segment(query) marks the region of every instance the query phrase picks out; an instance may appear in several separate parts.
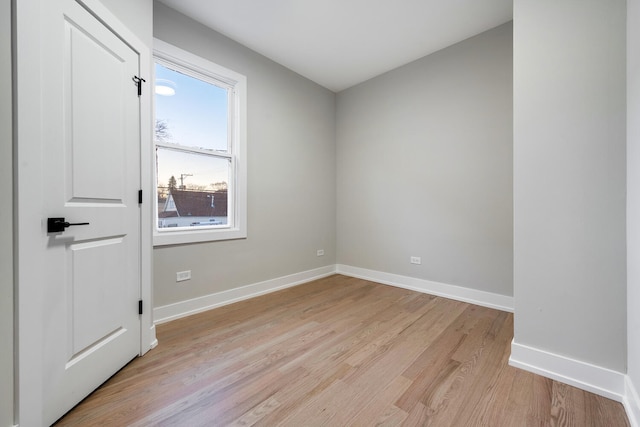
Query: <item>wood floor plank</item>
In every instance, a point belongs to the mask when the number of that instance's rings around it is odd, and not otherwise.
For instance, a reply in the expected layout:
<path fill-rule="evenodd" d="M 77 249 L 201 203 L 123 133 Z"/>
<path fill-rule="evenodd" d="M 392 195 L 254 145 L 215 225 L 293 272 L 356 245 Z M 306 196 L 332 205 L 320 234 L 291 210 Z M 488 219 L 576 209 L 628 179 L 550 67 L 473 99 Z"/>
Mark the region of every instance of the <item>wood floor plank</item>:
<path fill-rule="evenodd" d="M 341 380 L 336 380 L 325 390 L 321 393 L 314 396 L 294 410 L 288 417 L 283 420 L 282 425 L 295 426 L 303 426 L 308 425 L 312 426 L 325 425 L 331 425 L 328 421 L 337 413 L 348 410 L 352 403 L 349 399 L 345 399 L 345 396 L 353 396 L 359 391 L 348 384 Z"/>
<path fill-rule="evenodd" d="M 513 315 L 504 312 L 339 275 L 329 277 L 157 326 L 159 346 L 143 357 L 134 360 L 56 423 L 60 426 L 310 426 L 314 425 L 345 426 L 568 426 L 616 427 L 629 425 L 622 404 L 507 365 L 513 333 Z"/>
<path fill-rule="evenodd" d="M 228 425 L 232 427 L 252 426 L 263 418 L 267 415 L 271 413 L 280 406 L 280 402 L 272 396 L 249 411 L 244 414 L 233 422 Z"/>
<path fill-rule="evenodd" d="M 425 426 L 428 425 L 428 412 L 426 407 L 421 403 L 419 402 L 415 405 L 414 405 L 411 411 L 405 419 L 400 425 L 404 427 Z"/>
<path fill-rule="evenodd" d="M 390 402 L 394 402 L 411 384 L 410 380 L 401 376 L 396 376 L 389 384 L 386 388 L 377 393 L 373 393 L 373 398 L 365 405 L 352 405 L 349 410 L 335 416 L 331 420 L 335 425 L 367 426 L 383 424 L 400 417 L 404 420 L 408 414 Z"/>
<path fill-rule="evenodd" d="M 353 368 L 345 363 L 338 365 L 332 364 L 328 365 L 322 373 L 318 372 L 308 373 L 308 375 L 301 376 L 286 387 L 273 394 L 275 398 L 282 403 L 277 409 L 259 421 L 256 425 L 265 426 L 284 425 L 285 420 L 293 413 L 297 411 L 303 403 L 309 402 L 317 396 L 324 393 L 328 393 L 326 390 L 337 381 L 342 379 L 347 372 Z"/>
<path fill-rule="evenodd" d="M 478 339 L 468 338 L 456 351 L 452 359 L 460 363 L 459 367 L 448 382 L 448 388 L 441 387 L 444 393 L 441 398 L 430 403 L 425 402 L 428 412 L 430 425 L 454 425 L 465 420 L 477 420 L 471 413 L 474 408 L 473 402 L 477 401 L 479 396 L 484 396 L 496 382 L 503 366 L 507 365 L 505 348 L 508 348 L 511 337 L 512 325 L 509 321 L 512 317 L 507 316 L 502 313 L 494 312 L 495 317 L 486 330 L 487 322 L 475 324 L 485 326 L 475 329 L 474 335 L 480 335 Z M 459 351 L 472 344 L 474 344 L 463 352 Z M 466 357 L 460 357 L 465 353 Z M 476 348 L 472 352 L 471 348 Z M 453 419 L 451 414 L 455 414 Z M 499 325 L 499 329 L 495 328 Z"/>

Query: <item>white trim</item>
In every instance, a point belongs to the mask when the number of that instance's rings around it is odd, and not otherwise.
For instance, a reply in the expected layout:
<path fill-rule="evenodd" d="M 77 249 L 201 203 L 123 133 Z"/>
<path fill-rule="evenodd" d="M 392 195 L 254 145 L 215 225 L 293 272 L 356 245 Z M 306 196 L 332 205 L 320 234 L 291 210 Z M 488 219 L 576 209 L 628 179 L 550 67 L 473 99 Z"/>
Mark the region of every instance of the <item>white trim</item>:
<path fill-rule="evenodd" d="M 514 302 L 513 297 L 473 289 L 421 279 L 388 273 L 340 264 L 336 264 L 336 273 L 372 281 L 415 291 L 443 297 L 508 312 L 513 312 L 514 308 Z"/>
<path fill-rule="evenodd" d="M 154 308 L 154 314 L 155 324 L 159 324 L 236 302 L 305 283 L 334 274 L 341 274 L 373 281 L 379 283 L 457 300 L 509 312 L 513 312 L 513 298 L 487 292 L 434 282 L 338 264 L 298 273 L 216 293 L 159 307 Z"/>
<path fill-rule="evenodd" d="M 581 389 L 619 402 L 623 402 L 624 392 L 625 374 L 608 369 L 532 347 L 516 343 L 514 338 L 511 345 L 511 355 L 509 359 L 509 365 L 577 387 Z"/>
<path fill-rule="evenodd" d="M 155 324 L 151 324 L 153 325 L 150 328 L 150 334 L 153 339 L 149 344 L 149 348 L 150 350 L 155 348 L 158 344 L 158 341 L 156 337 L 156 329 Z M 153 313 L 152 309 L 151 311 L 150 309 L 151 313 Z"/>
<path fill-rule="evenodd" d="M 208 60 L 200 56 L 166 42 L 154 37 L 154 57 L 159 58 L 173 67 L 179 68 L 191 74 L 196 73 L 207 79 L 207 76 L 213 82 L 222 82 L 226 84 L 231 88 L 235 87 L 239 83 L 246 82 L 246 76 Z"/>
<path fill-rule="evenodd" d="M 16 289 L 15 296 L 15 333 L 18 338 L 16 344 L 16 368 L 14 372 L 17 390 L 14 396 L 16 406 L 14 416 L 22 425 L 44 425 L 42 414 L 44 404 L 42 396 L 44 374 L 41 361 L 43 334 L 39 323 L 44 315 L 40 312 L 45 305 L 40 286 L 44 281 L 44 273 L 41 268 L 34 268 L 33 265 L 43 265 L 42 257 L 32 249 L 40 241 L 42 229 L 36 226 L 42 221 L 42 207 L 34 207 L 31 195 L 36 193 L 40 198 L 42 192 L 37 191 L 32 183 L 42 183 L 42 132 L 40 126 L 43 114 L 40 102 L 42 89 L 38 72 L 43 68 L 39 49 L 42 30 L 43 8 L 41 0 L 13 1 L 15 37 L 13 47 L 14 73 L 14 112 L 14 187 L 17 192 L 14 204 L 15 248 L 14 257 Z M 26 192 L 20 191 L 31 188 Z"/>
<path fill-rule="evenodd" d="M 247 238 L 247 77 L 185 50 L 154 37 L 153 56 L 154 60 L 172 68 L 181 70 L 186 74 L 209 81 L 217 81 L 226 84 L 233 89 L 233 94 L 230 98 L 230 109 L 229 120 L 234 121 L 230 127 L 232 134 L 230 141 L 230 154 L 207 152 L 207 155 L 226 157 L 230 155 L 235 159 L 232 164 L 230 173 L 233 177 L 228 196 L 229 222 L 231 227 L 202 229 L 198 227 L 186 230 L 158 229 L 155 214 L 157 210 L 157 201 L 154 202 L 153 225 L 153 246 L 159 246 Z M 152 174 L 156 175 L 154 158 Z M 187 149 L 191 152 L 197 152 L 198 150 Z M 156 186 L 155 177 L 153 181 Z"/>
<path fill-rule="evenodd" d="M 289 275 L 244 286 L 196 298 L 155 308 L 154 313 L 155 323 L 159 324 L 233 303 L 273 292 L 305 283 L 335 274 L 335 265 L 328 266 Z"/>
<path fill-rule="evenodd" d="M 640 394 L 632 382 L 628 374 L 625 378 L 625 395 L 623 400 L 623 404 L 625 408 L 631 427 L 640 427 Z"/>
<path fill-rule="evenodd" d="M 144 307 L 153 307 L 153 286 L 152 282 L 153 266 L 153 228 L 155 221 L 153 221 L 155 197 L 156 191 L 152 189 L 154 181 L 153 176 L 153 168 L 155 164 L 152 133 L 153 126 L 152 107 L 152 91 L 149 83 L 140 100 L 141 149 L 140 154 L 140 188 L 143 192 L 143 202 L 140 206 L 140 267 L 141 297 Z M 155 347 L 152 343 L 156 342 L 155 327 L 153 323 L 152 310 L 146 309 L 141 316 L 141 341 L 140 356 Z M 140 74 L 151 75 L 152 69 L 151 50 L 143 43 L 137 40 L 136 45 L 139 51 L 140 59 Z"/>

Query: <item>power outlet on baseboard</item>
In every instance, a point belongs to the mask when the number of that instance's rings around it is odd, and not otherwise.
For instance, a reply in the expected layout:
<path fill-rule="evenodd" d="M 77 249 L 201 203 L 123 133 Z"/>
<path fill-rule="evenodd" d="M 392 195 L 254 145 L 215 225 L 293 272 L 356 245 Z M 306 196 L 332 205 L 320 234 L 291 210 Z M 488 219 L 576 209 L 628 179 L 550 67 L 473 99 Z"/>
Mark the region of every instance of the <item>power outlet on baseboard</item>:
<path fill-rule="evenodd" d="M 176 274 L 176 282 L 179 282 L 186 281 L 191 279 L 191 270 L 186 270 L 188 271 L 184 271 L 178 272 Z"/>

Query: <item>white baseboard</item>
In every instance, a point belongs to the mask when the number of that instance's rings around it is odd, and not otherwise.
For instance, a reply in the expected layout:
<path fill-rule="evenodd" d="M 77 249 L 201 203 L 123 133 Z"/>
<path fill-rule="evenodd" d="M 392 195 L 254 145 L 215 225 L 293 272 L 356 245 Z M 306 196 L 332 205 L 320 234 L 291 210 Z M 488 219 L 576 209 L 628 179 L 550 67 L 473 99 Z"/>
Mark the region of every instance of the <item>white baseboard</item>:
<path fill-rule="evenodd" d="M 394 274 L 345 265 L 339 264 L 335 266 L 337 273 L 411 290 L 474 304 L 499 310 L 509 312 L 513 312 L 514 308 L 514 302 L 513 297 L 452 285 L 446 284 Z"/>
<path fill-rule="evenodd" d="M 513 312 L 513 298 L 507 296 L 451 285 L 444 284 L 430 281 L 344 265 L 331 265 L 316 269 L 277 278 L 192 299 L 154 308 L 154 324 L 159 324 L 218 307 L 301 284 L 337 273 L 349 276 L 356 277 L 384 284 L 435 295 L 510 312 Z"/>
<path fill-rule="evenodd" d="M 152 341 L 150 342 L 150 346 L 149 348 L 150 350 L 155 348 L 158 344 L 158 341 L 156 337 L 156 329 L 155 324 L 151 324 L 153 325 L 150 328 L 150 336 L 152 337 Z"/>
<path fill-rule="evenodd" d="M 509 365 L 541 375 L 619 402 L 623 402 L 625 394 L 625 374 L 573 359 L 517 343 L 513 340 L 511 346 L 511 355 L 509 361 Z"/>
<path fill-rule="evenodd" d="M 154 323 L 159 324 L 215 308 L 287 288 L 335 274 L 335 265 L 328 266 L 306 271 L 236 288 L 176 303 L 154 308 Z"/>
<path fill-rule="evenodd" d="M 629 376 L 625 376 L 625 394 L 623 402 L 631 427 L 640 427 L 640 394 L 637 389 L 632 382 Z"/>

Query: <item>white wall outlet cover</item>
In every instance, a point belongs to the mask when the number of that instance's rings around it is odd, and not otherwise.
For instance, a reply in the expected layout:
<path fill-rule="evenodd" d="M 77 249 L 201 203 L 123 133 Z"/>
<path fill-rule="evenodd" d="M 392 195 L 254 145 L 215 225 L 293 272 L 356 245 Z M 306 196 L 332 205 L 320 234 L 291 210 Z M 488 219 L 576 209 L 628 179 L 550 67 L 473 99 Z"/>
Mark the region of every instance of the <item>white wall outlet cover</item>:
<path fill-rule="evenodd" d="M 176 274 L 176 280 L 177 282 L 189 280 L 191 279 L 191 270 L 186 270 L 188 271 L 184 271 L 178 272 Z"/>

